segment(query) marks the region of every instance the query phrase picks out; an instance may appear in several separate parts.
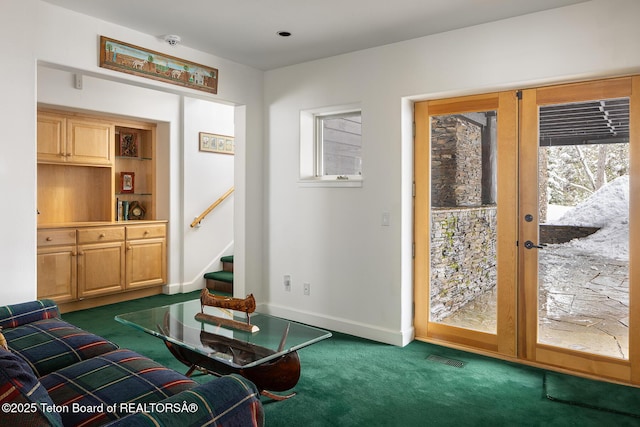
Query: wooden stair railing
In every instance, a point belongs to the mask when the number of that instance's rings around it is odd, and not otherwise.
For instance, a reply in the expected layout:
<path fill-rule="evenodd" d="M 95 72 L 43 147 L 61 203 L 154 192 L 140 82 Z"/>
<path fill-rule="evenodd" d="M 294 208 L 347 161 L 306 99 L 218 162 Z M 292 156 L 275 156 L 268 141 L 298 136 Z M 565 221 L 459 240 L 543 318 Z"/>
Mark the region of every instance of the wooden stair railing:
<path fill-rule="evenodd" d="M 190 224 L 190 227 L 193 228 L 197 225 L 212 211 L 220 204 L 229 196 L 234 192 L 234 187 L 232 187 L 212 204 L 200 215 Z"/>

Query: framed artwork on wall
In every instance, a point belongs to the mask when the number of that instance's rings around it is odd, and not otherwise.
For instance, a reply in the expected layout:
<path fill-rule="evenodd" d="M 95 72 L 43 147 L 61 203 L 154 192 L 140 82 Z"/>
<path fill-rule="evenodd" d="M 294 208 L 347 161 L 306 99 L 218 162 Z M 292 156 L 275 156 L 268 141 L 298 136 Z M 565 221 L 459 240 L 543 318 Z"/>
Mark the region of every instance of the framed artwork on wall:
<path fill-rule="evenodd" d="M 234 137 L 231 136 L 199 132 L 199 150 L 205 152 L 209 152 L 234 155 L 235 145 Z"/>
<path fill-rule="evenodd" d="M 185 87 L 210 93 L 217 94 L 218 82 L 218 69 L 188 61 L 165 54 L 102 36 L 100 36 L 99 57 L 99 63 L 100 67 Z"/>

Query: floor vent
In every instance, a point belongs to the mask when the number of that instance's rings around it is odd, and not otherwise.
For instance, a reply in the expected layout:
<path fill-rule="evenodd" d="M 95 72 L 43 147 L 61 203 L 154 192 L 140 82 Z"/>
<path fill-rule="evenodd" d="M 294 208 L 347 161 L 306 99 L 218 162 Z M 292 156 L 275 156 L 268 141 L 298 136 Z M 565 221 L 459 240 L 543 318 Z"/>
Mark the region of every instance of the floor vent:
<path fill-rule="evenodd" d="M 465 364 L 464 362 L 457 360 L 447 358 L 435 355 L 428 355 L 427 360 L 447 365 L 459 368 L 463 368 Z"/>

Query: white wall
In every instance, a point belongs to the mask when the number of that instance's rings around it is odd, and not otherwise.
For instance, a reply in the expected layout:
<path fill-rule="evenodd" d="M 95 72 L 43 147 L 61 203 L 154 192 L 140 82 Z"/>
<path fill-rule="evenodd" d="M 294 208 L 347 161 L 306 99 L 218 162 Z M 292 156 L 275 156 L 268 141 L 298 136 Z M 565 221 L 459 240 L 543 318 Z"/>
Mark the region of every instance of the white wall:
<path fill-rule="evenodd" d="M 413 294 L 411 249 L 412 231 L 412 171 L 411 100 L 437 98 L 597 77 L 640 72 L 640 27 L 636 22 L 640 14 L 640 2 L 633 0 L 597 0 L 573 6 L 487 24 L 266 72 L 265 77 L 265 99 L 268 142 L 266 156 L 267 199 L 265 208 L 267 239 L 266 258 L 268 309 L 275 314 L 395 344 L 406 344 L 413 335 L 411 306 Z M 303 188 L 298 185 L 299 110 L 361 102 L 363 129 L 363 188 Z M 284 274 L 292 275 L 292 292 L 285 292 L 282 283 Z M 390 227 L 381 226 L 382 212 L 390 212 Z M 312 283 L 311 296 L 303 296 L 302 282 Z"/>
<path fill-rule="evenodd" d="M 225 101 L 235 105 L 236 138 L 234 211 L 236 274 L 240 294 L 254 291 L 263 308 L 287 317 L 395 344 L 405 344 L 412 336 L 411 213 L 411 99 L 435 98 L 588 78 L 640 72 L 640 28 L 635 21 L 640 14 L 640 2 L 633 0 L 596 0 L 566 8 L 511 19 L 289 67 L 263 73 L 219 58 L 181 46 L 172 55 L 220 68 L 220 93 L 216 96 L 202 95 L 166 84 L 98 68 L 97 51 L 99 34 L 161 51 L 167 49 L 155 37 L 67 11 L 36 0 L 7 0 L 0 2 L 0 35 L 11 42 L 3 46 L 3 65 L 0 69 L 2 150 L 0 158 L 0 188 L 7 205 L 0 212 L 0 265 L 3 275 L 0 291 L 3 303 L 23 301 L 35 297 L 35 235 L 36 221 L 35 112 L 37 100 L 58 105 L 124 114 L 160 121 L 162 154 L 171 173 L 167 181 L 158 183 L 169 191 L 158 196 L 171 223 L 170 270 L 172 284 L 180 286 L 193 280 L 190 266 L 184 266 L 183 245 L 192 246 L 184 232 L 193 215 L 184 203 L 185 188 L 187 157 L 183 111 L 194 100 Z M 299 110 L 361 102 L 363 110 L 363 188 L 302 188 L 298 186 Z M 85 88 L 80 92 L 71 87 L 69 72 L 85 73 Z M 293 292 L 283 292 L 282 275 L 292 275 Z M 390 212 L 391 226 L 381 227 L 381 212 Z M 302 282 L 312 283 L 311 297 L 302 296 Z M 38 72 L 38 92 L 36 96 L 36 61 L 43 63 Z M 140 97 L 152 97 L 142 107 Z"/>
<path fill-rule="evenodd" d="M 195 206 L 190 206 L 194 193 L 185 196 L 185 184 L 200 172 L 184 162 L 192 155 L 191 131 L 199 122 L 184 123 L 185 107 L 199 100 L 228 103 L 241 113 L 234 121 L 248 128 L 240 131 L 236 142 L 243 148 L 233 157 L 235 166 L 225 168 L 228 173 L 235 175 L 236 191 L 231 203 L 239 205 L 244 211 L 235 208 L 235 254 L 241 258 L 237 279 L 240 292 L 253 292 L 260 297 L 262 260 L 253 248 L 262 246 L 261 228 L 262 190 L 262 72 L 257 70 L 182 46 L 166 53 L 200 63 L 209 64 L 219 69 L 219 93 L 215 95 L 98 68 L 98 40 L 103 35 L 165 53 L 170 48 L 155 37 L 59 8 L 37 0 L 10 0 L 0 3 L 0 34 L 11 41 L 3 51 L 3 65 L 0 69 L 2 94 L 3 155 L 0 160 L 3 196 L 16 206 L 2 211 L 0 218 L 0 261 L 5 280 L 0 286 L 0 295 L 4 304 L 34 299 L 36 292 L 35 258 L 36 192 L 35 120 L 37 102 L 76 109 L 124 115 L 159 122 L 158 148 L 160 165 L 170 172 L 158 182 L 159 215 L 169 220 L 169 281 L 174 289 L 193 284 L 193 272 L 204 267 L 191 265 L 184 257 L 185 228 L 192 220 Z M 75 73 L 84 74 L 83 90 L 73 89 L 71 76 Z M 256 216 L 245 216 L 244 209 L 254 212 Z"/>
<path fill-rule="evenodd" d="M 204 273 L 221 269 L 220 263 L 211 264 L 212 260 L 218 260 L 221 256 L 233 253 L 233 214 L 233 195 L 228 198 L 206 217 L 198 228 L 191 228 L 190 223 L 230 188 L 234 186 L 234 156 L 199 151 L 198 132 L 203 132 L 234 136 L 234 107 L 192 98 L 184 98 L 184 162 L 186 166 L 184 172 L 184 251 L 185 279 L 184 290 L 194 290 L 204 288 Z"/>
<path fill-rule="evenodd" d="M 34 42 L 36 5 L 34 1 L 14 1 L 0 3 L 0 36 L 2 40 L 16 40 L 16 43 L 5 43 L 0 70 L 0 128 L 2 132 L 0 139 L 0 193 L 5 201 L 0 212 L 0 273 L 2 277 L 0 284 L 0 293 L 2 301 L 8 303 L 32 299 L 36 296 L 35 280 L 36 256 L 35 240 L 36 230 L 36 177 L 35 150 L 35 49 Z"/>

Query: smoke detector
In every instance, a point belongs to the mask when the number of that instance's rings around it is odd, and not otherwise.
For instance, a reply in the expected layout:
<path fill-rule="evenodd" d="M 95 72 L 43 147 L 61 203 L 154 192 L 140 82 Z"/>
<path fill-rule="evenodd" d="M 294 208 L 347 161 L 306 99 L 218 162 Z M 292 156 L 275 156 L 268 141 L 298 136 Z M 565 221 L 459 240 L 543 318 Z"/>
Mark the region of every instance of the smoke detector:
<path fill-rule="evenodd" d="M 178 45 L 181 41 L 181 37 L 177 35 L 166 35 L 165 34 L 164 39 L 169 45 L 174 46 Z"/>

